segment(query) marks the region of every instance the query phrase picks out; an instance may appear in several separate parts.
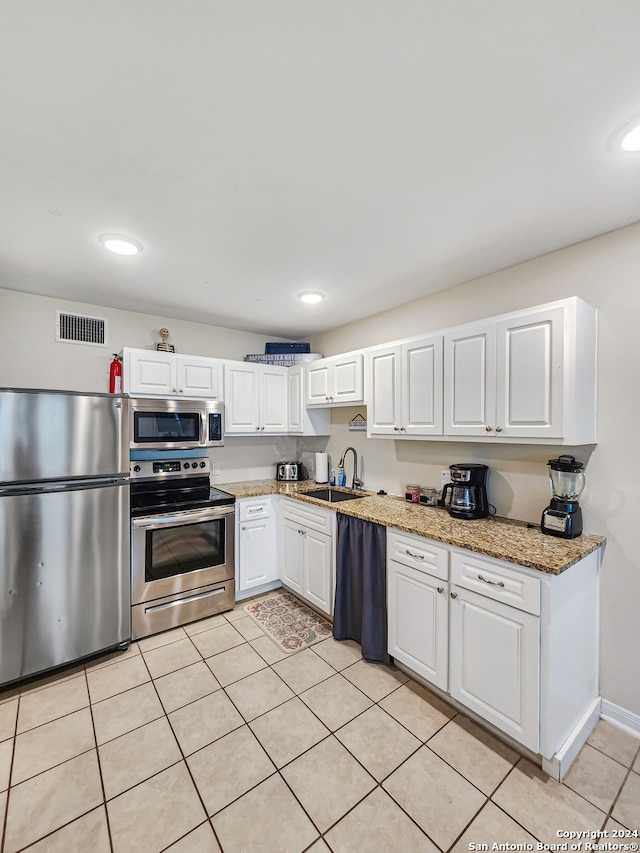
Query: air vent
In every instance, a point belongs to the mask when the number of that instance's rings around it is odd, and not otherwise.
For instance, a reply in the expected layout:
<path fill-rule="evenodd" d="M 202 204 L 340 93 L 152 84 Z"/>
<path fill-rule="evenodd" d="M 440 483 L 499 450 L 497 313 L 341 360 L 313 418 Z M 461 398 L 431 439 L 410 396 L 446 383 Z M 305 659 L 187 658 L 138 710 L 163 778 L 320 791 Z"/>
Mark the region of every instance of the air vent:
<path fill-rule="evenodd" d="M 57 311 L 56 336 L 56 341 L 61 342 L 85 344 L 99 346 L 107 346 L 107 335 L 108 327 L 106 318 Z"/>

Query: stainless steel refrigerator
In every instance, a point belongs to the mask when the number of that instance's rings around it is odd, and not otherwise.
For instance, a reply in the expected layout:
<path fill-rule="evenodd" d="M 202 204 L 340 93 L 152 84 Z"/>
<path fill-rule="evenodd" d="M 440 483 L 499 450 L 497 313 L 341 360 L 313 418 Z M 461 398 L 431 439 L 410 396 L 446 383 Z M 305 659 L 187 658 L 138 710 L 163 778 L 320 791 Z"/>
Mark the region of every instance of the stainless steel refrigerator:
<path fill-rule="evenodd" d="M 14 389 L 0 389 L 0 684 L 11 682 L 88 656 L 99 651 L 126 645 L 131 638 L 130 617 L 129 449 L 126 440 L 127 398 L 112 395 Z"/>

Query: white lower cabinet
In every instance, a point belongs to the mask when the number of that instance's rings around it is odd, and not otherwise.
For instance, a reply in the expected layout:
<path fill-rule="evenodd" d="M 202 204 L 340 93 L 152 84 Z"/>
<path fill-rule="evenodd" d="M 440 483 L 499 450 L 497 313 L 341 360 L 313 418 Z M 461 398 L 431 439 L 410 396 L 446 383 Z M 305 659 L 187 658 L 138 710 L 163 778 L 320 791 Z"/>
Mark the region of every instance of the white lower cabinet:
<path fill-rule="evenodd" d="M 388 564 L 388 595 L 389 653 L 414 671 L 445 691 L 448 685 L 448 598 L 449 584 L 421 571 L 415 570 L 392 561 Z"/>
<path fill-rule="evenodd" d="M 267 497 L 243 499 L 236 502 L 237 526 L 237 539 L 236 558 L 237 562 L 236 591 L 241 593 L 248 590 L 253 590 L 278 580 L 277 521 L 273 506 L 273 498 Z"/>
<path fill-rule="evenodd" d="M 519 744 L 542 756 L 545 771 L 561 780 L 598 717 L 600 698 L 598 692 L 598 584 L 599 552 L 594 552 L 557 576 L 506 563 L 389 528 L 387 535 L 387 569 L 389 636 L 388 652 L 400 663 Z"/>
<path fill-rule="evenodd" d="M 280 543 L 280 579 L 284 585 L 305 599 L 315 607 L 328 615 L 333 613 L 335 579 L 334 562 L 334 540 L 335 512 L 293 500 L 283 499 Z"/>
<path fill-rule="evenodd" d="M 420 537 L 389 530 L 387 539 L 388 555 L 387 571 L 389 654 L 441 689 L 448 690 L 448 592 L 448 553 L 446 549 Z"/>
<path fill-rule="evenodd" d="M 534 752 L 539 752 L 539 715 L 540 621 L 538 617 L 452 584 L 451 589 L 450 628 L 450 676 L 449 691 L 454 698 L 511 737 Z"/>

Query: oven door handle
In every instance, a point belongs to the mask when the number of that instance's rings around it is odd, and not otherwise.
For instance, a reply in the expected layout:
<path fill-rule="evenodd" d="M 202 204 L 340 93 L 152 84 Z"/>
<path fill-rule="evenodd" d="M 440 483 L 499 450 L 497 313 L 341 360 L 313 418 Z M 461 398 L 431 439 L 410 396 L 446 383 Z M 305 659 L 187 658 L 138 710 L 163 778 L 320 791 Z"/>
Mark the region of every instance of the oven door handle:
<path fill-rule="evenodd" d="M 164 516 L 156 516 L 132 519 L 132 524 L 133 528 L 142 529 L 155 529 L 173 525 L 174 526 L 186 523 L 195 523 L 204 521 L 215 520 L 230 514 L 234 513 L 235 509 L 233 505 L 211 509 L 180 512 Z"/>

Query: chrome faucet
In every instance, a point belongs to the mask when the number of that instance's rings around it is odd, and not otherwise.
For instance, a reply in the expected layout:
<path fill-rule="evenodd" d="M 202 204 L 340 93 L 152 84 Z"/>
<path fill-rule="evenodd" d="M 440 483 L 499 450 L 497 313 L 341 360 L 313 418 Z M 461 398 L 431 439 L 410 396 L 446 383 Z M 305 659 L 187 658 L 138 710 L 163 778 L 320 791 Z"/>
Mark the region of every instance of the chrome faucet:
<path fill-rule="evenodd" d="M 364 482 L 357 477 L 357 453 L 354 447 L 349 446 L 344 452 L 339 462 L 339 467 L 343 469 L 346 455 L 349 451 L 353 452 L 354 465 L 353 470 L 352 489 L 355 490 L 362 488 Z"/>

